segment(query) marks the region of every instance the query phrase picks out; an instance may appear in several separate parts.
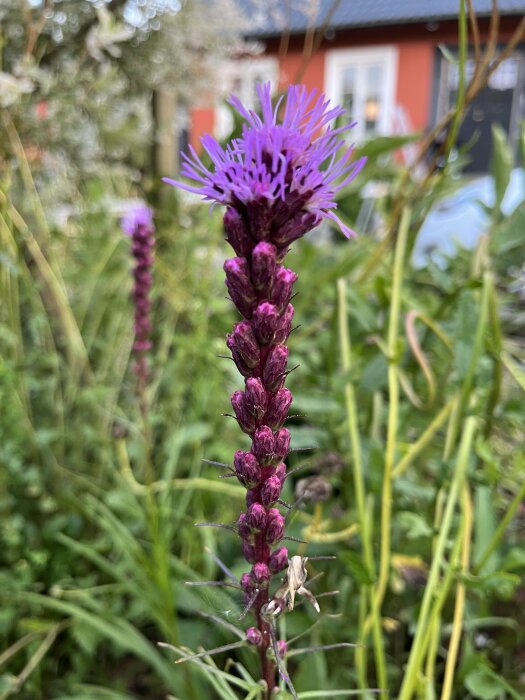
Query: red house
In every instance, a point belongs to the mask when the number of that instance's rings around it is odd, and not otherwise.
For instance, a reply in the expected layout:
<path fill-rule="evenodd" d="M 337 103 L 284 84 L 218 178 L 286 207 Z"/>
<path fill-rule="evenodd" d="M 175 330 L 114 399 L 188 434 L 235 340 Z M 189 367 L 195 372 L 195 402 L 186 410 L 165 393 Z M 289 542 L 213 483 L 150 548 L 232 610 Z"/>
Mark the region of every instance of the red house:
<path fill-rule="evenodd" d="M 368 137 L 425 130 L 432 126 L 454 101 L 458 83 L 458 67 L 447 58 L 457 52 L 458 14 L 459 0 L 339 0 L 295 0 L 236 0 L 240 10 L 250 22 L 249 37 L 263 44 L 263 52 L 255 57 L 241 57 L 224 67 L 222 94 L 234 92 L 247 104 L 254 104 L 254 87 L 257 82 L 269 80 L 280 89 L 295 81 L 320 89 L 336 103 L 344 105 L 358 124 L 352 135 L 358 142 Z M 525 44 L 520 43 L 493 74 L 487 87 L 474 102 L 459 134 L 459 142 L 467 143 L 475 133 L 478 137 L 471 151 L 470 171 L 481 172 L 487 169 L 490 154 L 491 124 L 497 121 L 507 132 L 515 146 L 520 122 L 525 116 Z M 228 110 L 218 102 L 214 105 L 204 105 L 192 112 L 191 142 L 198 148 L 199 137 L 206 131 L 225 137 L 230 126 Z M 498 42 L 502 45 L 510 38 L 525 13 L 525 0 L 499 0 Z M 479 24 L 481 44 L 487 42 L 492 0 L 473 0 Z M 472 70 L 473 60 L 469 59 L 466 71 Z M 307 8 L 317 8 L 314 16 Z"/>

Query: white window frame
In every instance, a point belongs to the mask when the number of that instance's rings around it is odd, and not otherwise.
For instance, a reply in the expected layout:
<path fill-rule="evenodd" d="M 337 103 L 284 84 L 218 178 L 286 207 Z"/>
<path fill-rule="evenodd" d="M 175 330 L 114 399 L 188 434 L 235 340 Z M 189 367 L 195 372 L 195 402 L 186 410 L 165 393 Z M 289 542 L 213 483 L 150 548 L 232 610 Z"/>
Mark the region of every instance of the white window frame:
<path fill-rule="evenodd" d="M 253 109 L 259 106 L 253 102 L 254 84 L 257 77 L 264 76 L 263 82 L 271 81 L 272 93 L 277 92 L 279 77 L 279 62 L 277 57 L 269 56 L 260 56 L 226 61 L 221 72 L 222 76 L 221 94 L 224 100 L 232 93 L 234 81 L 239 77 L 243 85 L 240 93 L 235 93 L 245 107 Z M 224 138 L 229 135 L 233 126 L 231 115 L 223 104 L 217 104 L 215 111 L 215 133 L 218 138 Z"/>
<path fill-rule="evenodd" d="M 392 45 L 384 45 L 364 48 L 348 49 L 335 49 L 328 51 L 326 55 L 324 80 L 325 86 L 325 93 L 334 105 L 341 104 L 343 99 L 342 88 L 342 71 L 346 66 L 357 66 L 356 101 L 356 113 L 350 116 L 358 122 L 351 133 L 351 139 L 361 139 L 365 136 L 364 127 L 364 116 L 362 112 L 364 93 L 363 89 L 364 69 L 367 65 L 380 63 L 385 66 L 384 88 L 382 96 L 382 107 L 376 135 L 389 135 L 394 133 L 395 99 L 396 95 L 398 70 L 398 48 Z"/>

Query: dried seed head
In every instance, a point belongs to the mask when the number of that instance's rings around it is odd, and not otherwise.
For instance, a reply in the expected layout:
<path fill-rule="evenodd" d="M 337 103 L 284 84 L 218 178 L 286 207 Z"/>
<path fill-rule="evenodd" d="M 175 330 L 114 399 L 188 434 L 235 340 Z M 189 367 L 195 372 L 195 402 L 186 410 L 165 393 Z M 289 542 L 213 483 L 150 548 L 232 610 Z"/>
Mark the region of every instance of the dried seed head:
<path fill-rule="evenodd" d="M 320 455 L 314 464 L 313 469 L 325 475 L 332 475 L 341 472 L 345 467 L 346 463 L 344 457 L 336 451 L 330 452 Z"/>
<path fill-rule="evenodd" d="M 295 497 L 304 501 L 308 501 L 313 503 L 325 501 L 329 499 L 332 493 L 332 486 L 326 479 L 321 476 L 311 476 L 298 481 L 295 487 Z"/>

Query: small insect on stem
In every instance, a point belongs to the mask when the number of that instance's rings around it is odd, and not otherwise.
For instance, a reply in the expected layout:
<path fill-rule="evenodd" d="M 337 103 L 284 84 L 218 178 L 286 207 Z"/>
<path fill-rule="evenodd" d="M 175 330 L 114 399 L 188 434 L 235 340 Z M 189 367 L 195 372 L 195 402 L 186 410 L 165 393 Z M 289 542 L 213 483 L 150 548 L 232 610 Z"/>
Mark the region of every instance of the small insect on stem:
<path fill-rule="evenodd" d="M 311 592 L 305 586 L 308 574 L 306 566 L 309 557 L 302 557 L 295 554 L 288 562 L 288 568 L 282 584 L 275 593 L 274 597 L 265 607 L 265 614 L 275 617 L 279 615 L 282 611 L 282 601 L 287 601 L 287 606 L 290 611 L 294 609 L 296 594 L 303 595 L 311 603 L 315 610 L 319 613 L 320 609 L 316 599 Z"/>

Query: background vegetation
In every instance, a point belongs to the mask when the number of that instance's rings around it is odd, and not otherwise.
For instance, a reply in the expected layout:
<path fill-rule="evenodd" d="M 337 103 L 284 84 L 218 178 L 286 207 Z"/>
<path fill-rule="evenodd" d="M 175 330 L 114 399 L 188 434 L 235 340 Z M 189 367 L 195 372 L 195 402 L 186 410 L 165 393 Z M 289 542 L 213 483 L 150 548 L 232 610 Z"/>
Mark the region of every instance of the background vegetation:
<path fill-rule="evenodd" d="M 104 96 L 98 107 L 81 111 L 92 126 L 97 149 L 83 161 L 63 125 L 77 98 L 66 90 L 43 131 L 34 111 L 46 83 L 38 72 L 38 89 L 20 90 L 2 112 L 2 172 L 0 184 L 0 543 L 0 697 L 51 700 L 258 698 L 257 661 L 249 649 L 175 666 L 173 653 L 156 646 L 159 641 L 196 650 L 234 642 L 242 600 L 219 589 L 187 587 L 184 583 L 221 577 L 214 553 L 240 574 L 244 568 L 236 538 L 224 531 L 192 527 L 196 521 L 232 522 L 242 504 L 243 490 L 201 459 L 229 462 L 241 439 L 235 423 L 226 417 L 229 395 L 241 383 L 232 362 L 215 357 L 224 353 L 224 337 L 234 318 L 223 284 L 222 261 L 229 253 L 221 234 L 220 213 L 148 187 L 147 154 L 151 139 L 144 96 L 137 87 L 137 133 L 124 118 L 110 139 L 123 147 L 111 152 L 104 130 L 128 84 L 112 63 L 87 62 L 85 69 L 100 82 L 86 97 Z M 300 554 L 337 554 L 337 561 L 313 563 L 311 575 L 324 570 L 314 592 L 340 591 L 323 600 L 320 618 L 305 605 L 284 619 L 282 632 L 290 640 L 310 629 L 306 638 L 291 644 L 288 665 L 301 698 L 337 697 L 336 690 L 382 688 L 399 698 L 518 699 L 525 695 L 524 417 L 525 202 L 508 217 L 500 212 L 514 160 L 501 132 L 495 130 L 492 172 L 496 194 L 487 231 L 476 247 L 416 270 L 410 261 L 419 226 L 436 200 L 458 188 L 466 152 L 453 158 L 454 133 L 469 96 L 467 84 L 447 125 L 451 137 L 425 177 L 416 178 L 393 154 L 403 141 L 379 138 L 360 149 L 370 157 L 364 177 L 346 192 L 340 207 L 350 225 L 359 217 L 362 234 L 350 244 L 336 235 L 314 233 L 295 247 L 290 265 L 300 273 L 295 313 L 301 325 L 292 335 L 290 387 L 294 394 L 293 447 L 316 449 L 292 454 L 289 467 L 307 465 L 287 482 L 285 496 L 291 502 L 300 479 L 316 474 L 318 499 L 308 499 L 294 519 L 290 532 L 309 541 Z M 147 426 L 138 411 L 130 359 L 132 323 L 129 241 L 119 231 L 119 201 L 146 194 L 154 204 L 158 230 L 154 290 L 154 340 Z M 299 654 L 300 648 L 340 641 L 361 644 L 355 649 Z M 372 201 L 359 191 L 366 180 L 380 184 Z"/>

